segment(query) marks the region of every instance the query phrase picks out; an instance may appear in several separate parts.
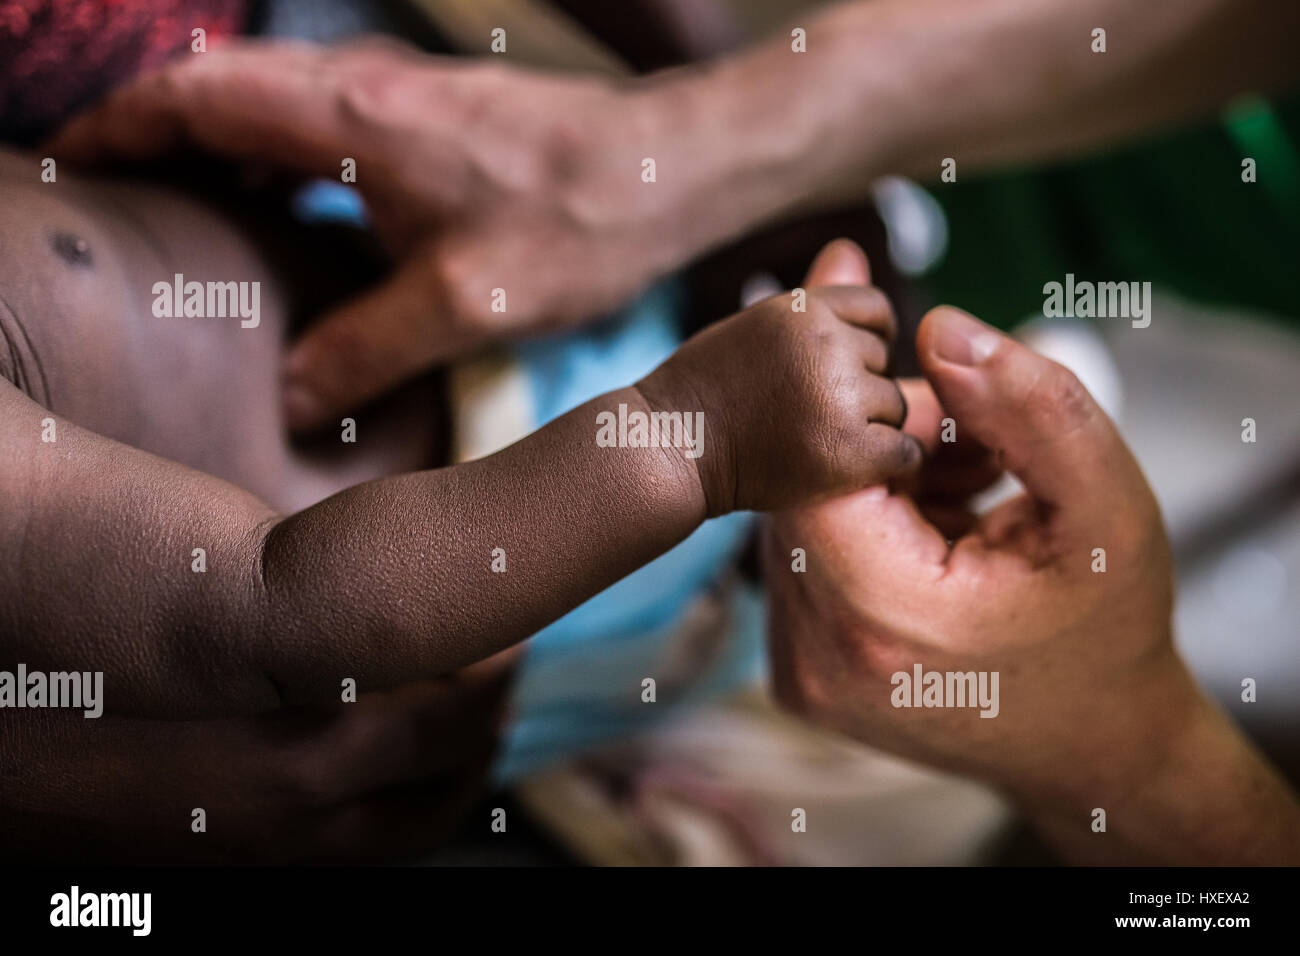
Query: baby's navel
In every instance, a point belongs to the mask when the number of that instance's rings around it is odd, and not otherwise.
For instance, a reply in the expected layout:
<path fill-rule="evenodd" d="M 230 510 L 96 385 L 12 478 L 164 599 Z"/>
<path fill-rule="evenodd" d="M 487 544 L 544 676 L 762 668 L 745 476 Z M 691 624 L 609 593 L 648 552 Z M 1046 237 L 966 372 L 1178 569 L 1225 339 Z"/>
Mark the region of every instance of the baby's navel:
<path fill-rule="evenodd" d="M 93 268 L 93 261 L 88 242 L 83 238 L 67 232 L 59 232 L 52 235 L 51 240 L 51 245 L 55 252 L 67 263 L 74 266 L 84 268 Z"/>

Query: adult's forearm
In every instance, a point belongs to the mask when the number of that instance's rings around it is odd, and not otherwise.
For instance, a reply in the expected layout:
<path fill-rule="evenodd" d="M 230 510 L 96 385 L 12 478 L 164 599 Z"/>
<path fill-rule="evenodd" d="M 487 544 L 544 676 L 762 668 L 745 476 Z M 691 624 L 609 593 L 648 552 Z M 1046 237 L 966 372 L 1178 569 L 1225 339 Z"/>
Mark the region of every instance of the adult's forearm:
<path fill-rule="evenodd" d="M 989 166 L 1037 161 L 1104 146 L 1136 134 L 1206 114 L 1244 91 L 1275 91 L 1300 77 L 1291 37 L 1300 29 L 1300 7 L 1289 0 L 1178 0 L 1144 3 L 1109 0 L 864 0 L 835 8 L 805 22 L 808 52 L 792 53 L 788 31 L 748 53 L 712 65 L 663 77 L 664 91 L 694 141 L 693 204 L 709 197 L 710 221 L 726 237 L 797 208 L 862 194 L 874 179 L 888 172 L 936 179 L 947 156 L 957 160 L 959 176 Z M 1092 52 L 1092 29 L 1106 29 L 1106 53 Z"/>
<path fill-rule="evenodd" d="M 1032 822 L 1068 861 L 1077 863 L 1167 865 L 1300 865 L 1300 799 L 1238 729 L 1196 687 L 1180 664 L 1175 678 L 1161 687 L 1150 687 L 1145 700 L 1133 703 L 1131 715 L 1114 714 L 1109 726 L 1078 727 L 1080 739 L 1092 739 L 1091 758 L 1053 769 L 1054 785 L 1019 794 Z M 1105 810 L 1105 832 L 1095 830 L 1098 809 Z"/>

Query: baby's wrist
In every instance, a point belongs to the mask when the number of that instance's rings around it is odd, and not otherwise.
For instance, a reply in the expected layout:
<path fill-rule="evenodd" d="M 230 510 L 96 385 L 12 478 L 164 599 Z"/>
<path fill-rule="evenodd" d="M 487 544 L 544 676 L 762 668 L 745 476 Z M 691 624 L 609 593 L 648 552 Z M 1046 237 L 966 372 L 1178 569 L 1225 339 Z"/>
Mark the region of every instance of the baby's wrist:
<path fill-rule="evenodd" d="M 701 508 L 702 518 L 716 517 L 734 509 L 722 501 L 714 471 L 719 452 L 715 416 L 708 415 L 693 386 L 666 363 L 632 387 L 631 391 L 638 396 L 647 420 L 648 441 L 662 450 L 666 469 L 685 482 L 690 491 L 689 498 Z"/>

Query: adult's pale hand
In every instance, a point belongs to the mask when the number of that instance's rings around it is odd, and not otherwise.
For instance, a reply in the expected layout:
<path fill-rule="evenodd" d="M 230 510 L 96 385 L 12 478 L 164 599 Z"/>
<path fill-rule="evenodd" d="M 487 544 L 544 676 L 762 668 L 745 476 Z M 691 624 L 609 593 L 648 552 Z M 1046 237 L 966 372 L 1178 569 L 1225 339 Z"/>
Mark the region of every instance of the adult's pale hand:
<path fill-rule="evenodd" d="M 239 43 L 188 57 L 124 85 L 86 115 L 72 121 L 48 146 L 53 155 L 81 161 L 154 157 L 183 146 L 327 177 L 340 177 L 345 159 L 355 160 L 355 182 L 370 206 L 377 231 L 401 261 L 388 281 L 322 319 L 288 356 L 286 406 L 293 426 L 313 426 L 424 369 L 498 339 L 585 319 L 620 304 L 690 254 L 716 222 L 693 214 L 692 182 L 703 165 L 679 142 L 690 120 L 668 98 L 676 94 L 635 85 L 618 88 L 602 80 L 531 73 L 493 63 L 432 57 L 394 43 L 369 41 L 333 49 L 297 43 Z M 657 162 L 655 182 L 643 182 L 643 159 Z"/>
<path fill-rule="evenodd" d="M 958 453 L 938 454 L 915 494 L 881 487 L 773 518 L 764 540 L 775 688 L 780 699 L 814 719 L 888 750 L 987 780 L 1010 791 L 1065 853 L 1082 860 L 1238 862 L 1295 860 L 1300 854 L 1300 814 L 1294 796 L 1196 689 L 1171 642 L 1172 571 L 1170 553 L 1155 498 L 1112 423 L 1070 372 L 954 308 L 929 313 L 917 333 L 918 354 L 928 383 L 909 382 L 909 430 L 935 450 L 945 412 L 955 418 Z M 899 671 L 911 678 L 918 663 L 923 671 L 999 673 L 997 716 L 982 718 L 979 707 L 896 707 Z M 984 448 L 1022 481 L 1027 492 L 978 518 L 963 512 L 962 498 L 989 478 Z M 842 248 L 836 262 L 819 261 L 808 283 L 842 282 L 855 267 L 865 281 L 865 263 Z M 806 549 L 806 572 L 792 570 L 792 550 Z M 1092 830 L 1098 807 L 1108 813 L 1106 833 Z M 944 469 L 943 456 L 960 463 Z"/>

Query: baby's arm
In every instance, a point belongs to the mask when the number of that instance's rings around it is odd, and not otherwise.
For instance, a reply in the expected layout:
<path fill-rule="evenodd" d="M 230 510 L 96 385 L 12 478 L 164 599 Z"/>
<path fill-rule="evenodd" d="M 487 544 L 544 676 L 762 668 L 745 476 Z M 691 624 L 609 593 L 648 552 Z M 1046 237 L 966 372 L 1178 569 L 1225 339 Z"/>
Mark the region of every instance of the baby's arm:
<path fill-rule="evenodd" d="M 370 691 L 449 671 L 517 642 L 679 542 L 707 517 L 739 508 L 780 508 L 886 479 L 919 463 L 917 449 L 895 428 L 903 413 L 894 385 L 870 373 L 884 368 L 886 348 L 870 329 L 889 328 L 892 318 L 873 289 L 830 289 L 810 294 L 807 313 L 790 314 L 788 297 L 775 298 L 704 332 L 639 385 L 599 397 L 495 455 L 472 463 L 361 484 L 287 518 L 225 482 L 106 439 L 59 419 L 10 385 L 0 386 L 0 659 L 42 670 L 104 671 L 106 709 L 118 713 L 181 716 L 252 713 L 289 703 L 337 700 L 345 677 Z M 703 456 L 694 460 L 675 448 L 602 447 L 597 442 L 597 414 L 636 411 L 704 413 Z M 204 549 L 206 571 L 195 571 L 195 549 Z"/>
<path fill-rule="evenodd" d="M 0 620 L 6 661 L 34 669 L 105 671 L 106 705 L 118 712 L 200 716 L 263 710 L 284 701 L 338 700 L 341 679 L 351 677 L 366 691 L 452 670 L 516 642 L 680 541 L 704 518 L 704 502 L 692 463 L 679 455 L 595 446 L 596 402 L 582 407 L 496 455 L 473 463 L 361 484 L 287 518 L 276 515 L 256 498 L 220 480 L 95 435 L 56 417 L 5 383 L 0 389 Z M 599 405 L 645 407 L 632 389 L 602 397 Z M 504 549 L 505 573 L 492 572 L 495 548 Z M 205 551 L 206 572 L 191 570 L 199 547 Z M 52 419 L 56 442 L 41 441 Z"/>

